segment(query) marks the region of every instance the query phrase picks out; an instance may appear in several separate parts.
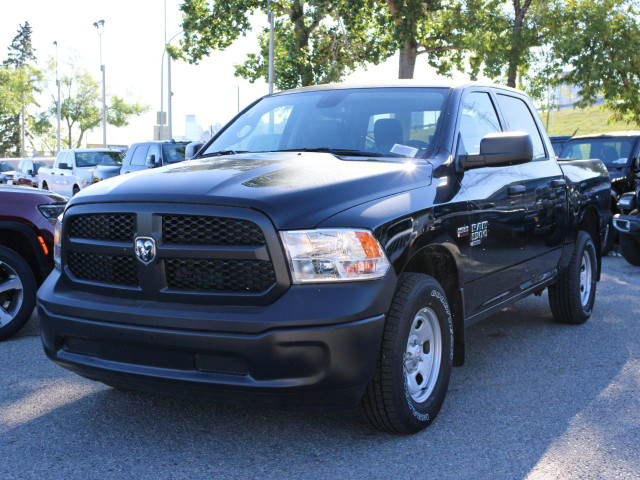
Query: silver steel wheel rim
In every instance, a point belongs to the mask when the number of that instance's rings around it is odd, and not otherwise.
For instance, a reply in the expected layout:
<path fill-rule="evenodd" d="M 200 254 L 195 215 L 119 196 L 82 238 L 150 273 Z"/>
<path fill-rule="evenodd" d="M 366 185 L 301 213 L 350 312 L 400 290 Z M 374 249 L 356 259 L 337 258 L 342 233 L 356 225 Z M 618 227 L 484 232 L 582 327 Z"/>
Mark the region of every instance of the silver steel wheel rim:
<path fill-rule="evenodd" d="M 583 252 L 580 270 L 580 287 L 581 303 L 583 307 L 587 307 L 589 300 L 591 291 L 592 277 L 592 271 L 591 258 L 587 250 Z"/>
<path fill-rule="evenodd" d="M 431 308 L 423 308 L 415 316 L 410 329 L 403 361 L 404 372 L 407 389 L 413 400 L 418 403 L 422 403 L 427 400 L 433 391 L 437 381 L 441 364 L 442 348 L 442 341 L 440 327 L 436 313 Z"/>
<path fill-rule="evenodd" d="M 0 328 L 11 322 L 16 316 L 22 306 L 24 294 L 22 282 L 14 269 L 9 265 L 0 260 Z"/>

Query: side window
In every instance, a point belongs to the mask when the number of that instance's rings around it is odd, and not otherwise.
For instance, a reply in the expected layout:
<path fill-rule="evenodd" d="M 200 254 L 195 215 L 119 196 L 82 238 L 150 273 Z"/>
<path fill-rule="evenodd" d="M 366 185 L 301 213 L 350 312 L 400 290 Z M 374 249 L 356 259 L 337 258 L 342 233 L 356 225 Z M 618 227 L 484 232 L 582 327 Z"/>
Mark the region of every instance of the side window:
<path fill-rule="evenodd" d="M 136 149 L 133 154 L 131 161 L 131 166 L 144 166 L 145 164 L 148 149 L 148 145 L 143 145 L 136 146 Z"/>
<path fill-rule="evenodd" d="M 160 146 L 157 144 L 151 144 L 149 148 L 146 156 L 145 165 L 148 166 L 152 166 L 155 162 L 159 162 L 161 157 L 159 156 L 161 155 L 160 150 Z M 154 157 L 154 162 L 152 162 L 151 158 L 152 154 Z"/>
<path fill-rule="evenodd" d="M 509 128 L 510 131 L 523 131 L 528 133 L 531 137 L 533 145 L 533 160 L 537 159 L 546 158 L 545 150 L 543 144 L 542 138 L 532 114 L 527 105 L 522 99 L 502 94 L 497 95 L 499 104 Z"/>
<path fill-rule="evenodd" d="M 483 137 L 490 133 L 500 132 L 501 128 L 499 120 L 489 94 L 485 92 L 473 92 L 467 95 L 463 103 L 460 121 L 458 150 L 457 154 L 467 154 L 471 155 L 480 153 L 480 143 Z"/>
<path fill-rule="evenodd" d="M 67 152 L 65 159 L 65 161 L 70 169 L 73 168 L 73 167 L 75 163 L 75 153 L 73 152 Z"/>
<path fill-rule="evenodd" d="M 60 152 L 57 157 L 55 163 L 54 168 L 59 168 L 59 164 L 67 162 L 66 161 L 66 156 L 67 156 L 66 152 Z"/>

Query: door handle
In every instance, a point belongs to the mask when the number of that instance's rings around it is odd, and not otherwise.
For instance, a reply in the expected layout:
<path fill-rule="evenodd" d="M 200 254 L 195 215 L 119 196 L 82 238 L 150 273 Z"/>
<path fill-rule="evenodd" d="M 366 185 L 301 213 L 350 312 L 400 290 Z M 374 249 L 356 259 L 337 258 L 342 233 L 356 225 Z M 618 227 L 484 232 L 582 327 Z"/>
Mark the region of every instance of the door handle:
<path fill-rule="evenodd" d="M 510 196 L 515 196 L 524 194 L 526 191 L 526 187 L 523 185 L 512 185 L 507 188 L 507 194 Z"/>
<path fill-rule="evenodd" d="M 559 179 L 555 179 L 551 180 L 550 185 L 552 188 L 556 188 L 563 187 L 567 185 L 567 181 L 563 178 L 557 178 Z"/>

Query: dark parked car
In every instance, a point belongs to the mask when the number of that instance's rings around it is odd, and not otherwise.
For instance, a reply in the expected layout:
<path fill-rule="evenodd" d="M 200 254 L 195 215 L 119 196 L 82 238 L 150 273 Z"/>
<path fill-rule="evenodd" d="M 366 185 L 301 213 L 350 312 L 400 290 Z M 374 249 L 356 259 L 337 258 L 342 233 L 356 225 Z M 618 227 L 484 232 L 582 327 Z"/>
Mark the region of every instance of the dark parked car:
<path fill-rule="evenodd" d="M 14 167 L 5 161 L 0 161 L 0 184 L 9 184 L 13 180 L 13 176 L 15 172 L 15 167 Z"/>
<path fill-rule="evenodd" d="M 628 132 L 615 132 L 603 134 L 596 134 L 574 137 L 567 142 L 560 156 L 562 158 L 575 160 L 596 158 L 601 160 L 607 168 L 611 181 L 610 204 L 612 216 L 618 213 L 618 198 L 625 192 L 634 191 L 635 177 L 637 169 L 634 159 L 639 157 L 640 143 L 640 131 L 630 131 Z M 608 252 L 614 244 L 616 231 L 611 224 L 605 244 L 604 253 Z"/>
<path fill-rule="evenodd" d="M 169 141 L 165 142 L 146 142 L 133 144 L 127 153 L 120 172 L 122 174 L 168 165 L 184 161 L 185 159 L 185 148 L 190 142 L 182 142 Z"/>
<path fill-rule="evenodd" d="M 560 156 L 566 143 L 573 137 L 569 135 L 567 136 L 551 136 L 550 138 L 553 150 L 557 156 Z"/>
<path fill-rule="evenodd" d="M 616 214 L 613 221 L 614 226 L 620 233 L 621 254 L 631 265 L 640 266 L 640 158 L 634 159 L 635 181 L 635 189 L 620 196 L 618 203 L 618 208 L 621 213 Z"/>
<path fill-rule="evenodd" d="M 504 309 L 513 302 L 548 288 L 550 307 L 556 322 L 582 324 L 592 315 L 601 263 L 600 248 L 609 218 L 609 176 L 600 160 L 558 163 L 542 123 L 530 98 L 514 89 L 471 84 L 452 87 L 404 86 L 381 87 L 316 86 L 266 96 L 252 103 L 187 162 L 101 182 L 73 197 L 58 225 L 57 267 L 38 292 L 44 350 L 49 358 L 76 373 L 118 387 L 246 401 L 282 401 L 319 403 L 360 402 L 368 420 L 379 429 L 407 433 L 424 428 L 436 417 L 445 398 L 452 366 L 464 363 L 465 326 Z"/>
<path fill-rule="evenodd" d="M 53 267 L 54 227 L 56 219 L 62 212 L 67 200 L 59 195 L 41 190 L 29 189 L 22 187 L 0 186 L 0 341 L 15 333 L 27 322 L 34 308 L 37 288 L 42 283 Z"/>
<path fill-rule="evenodd" d="M 21 160 L 13 176 L 13 185 L 28 186 L 38 188 L 38 172 L 41 167 L 52 167 L 55 159 L 56 158 L 29 158 Z"/>

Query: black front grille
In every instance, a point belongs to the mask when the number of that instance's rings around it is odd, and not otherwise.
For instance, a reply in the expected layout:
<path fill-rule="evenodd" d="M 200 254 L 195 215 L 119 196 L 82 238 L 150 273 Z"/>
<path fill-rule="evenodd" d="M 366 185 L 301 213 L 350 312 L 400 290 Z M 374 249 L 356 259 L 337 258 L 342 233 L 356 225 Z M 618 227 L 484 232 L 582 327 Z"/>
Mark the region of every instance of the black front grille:
<path fill-rule="evenodd" d="M 69 251 L 67 255 L 67 264 L 73 275 L 78 279 L 98 282 L 128 286 L 138 286 L 138 281 L 137 269 L 135 259 L 131 256 L 99 254 L 76 251 Z"/>
<path fill-rule="evenodd" d="M 259 226 L 250 221 L 241 219 L 211 216 L 179 215 L 164 215 L 162 219 L 163 231 L 163 243 L 168 244 L 191 245 L 265 245 L 265 239 L 262 231 Z"/>
<path fill-rule="evenodd" d="M 180 259 L 173 258 L 165 260 L 167 284 L 169 288 L 176 290 L 207 291 L 214 292 L 245 292 L 256 293 L 263 292 L 275 283 L 276 279 L 272 263 L 268 261 L 256 260 L 187 259 Z"/>
<path fill-rule="evenodd" d="M 132 241 L 135 229 L 135 220 L 133 214 L 125 213 L 114 213 L 112 214 L 93 214 L 77 216 L 72 218 L 69 228 L 69 236 L 75 238 L 108 241 Z"/>

